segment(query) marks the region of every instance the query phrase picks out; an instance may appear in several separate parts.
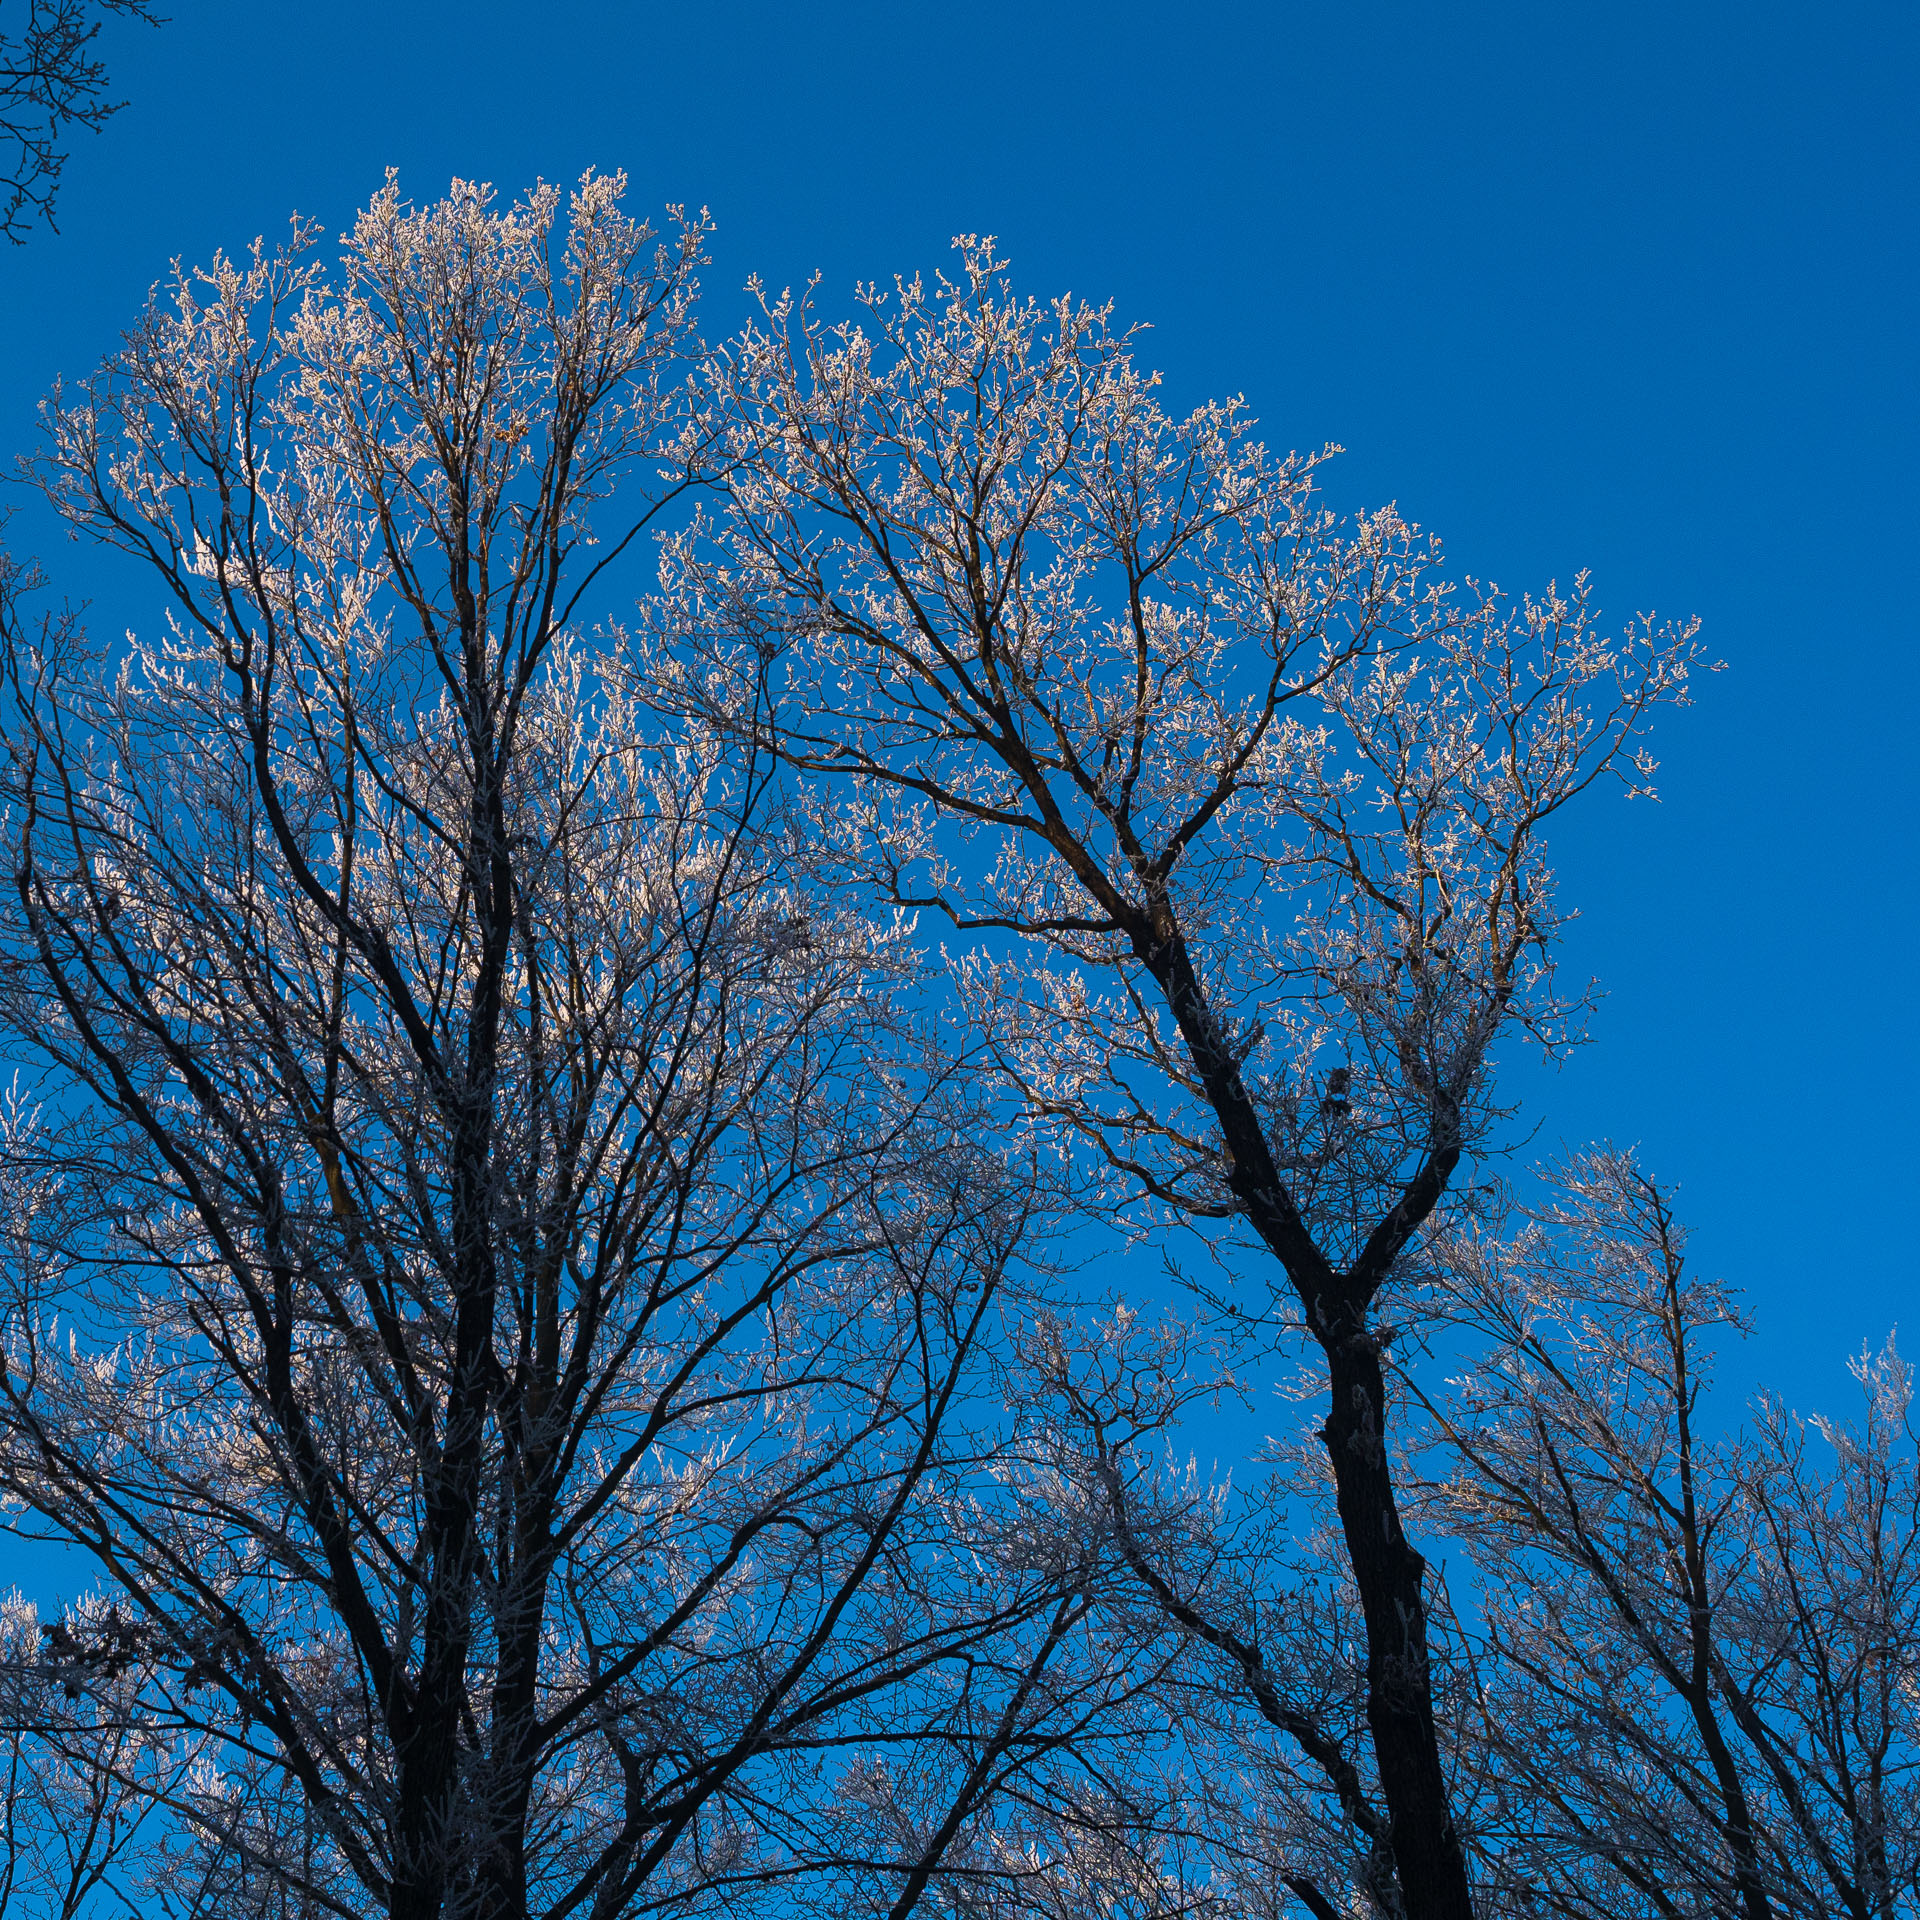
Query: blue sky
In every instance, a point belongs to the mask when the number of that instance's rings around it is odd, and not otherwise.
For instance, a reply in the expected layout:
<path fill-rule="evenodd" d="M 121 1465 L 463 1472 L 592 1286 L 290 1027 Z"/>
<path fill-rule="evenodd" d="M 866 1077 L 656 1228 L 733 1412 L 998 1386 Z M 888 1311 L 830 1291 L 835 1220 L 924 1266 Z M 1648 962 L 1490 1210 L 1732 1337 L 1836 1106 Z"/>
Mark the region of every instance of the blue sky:
<path fill-rule="evenodd" d="M 655 4 L 179 0 L 163 33 L 115 22 L 103 42 L 129 109 L 74 154 L 61 200 L 62 232 L 0 255 L 0 449 L 26 445 L 37 395 L 107 351 L 167 262 L 279 230 L 295 207 L 338 230 L 391 164 L 422 198 L 458 174 L 519 186 L 623 166 L 638 204 L 707 203 L 719 222 L 708 321 L 723 325 L 750 270 L 780 284 L 819 268 L 836 297 L 861 278 L 941 263 L 955 231 L 996 232 L 1028 290 L 1105 296 L 1144 321 L 1175 398 L 1242 390 L 1276 443 L 1347 445 L 1329 488 L 1348 507 L 1388 500 L 1446 537 L 1454 566 L 1520 588 L 1590 566 L 1610 612 L 1696 613 L 1729 666 L 1661 735 L 1663 803 L 1600 801 L 1556 836 L 1566 898 L 1582 906 L 1567 962 L 1608 986 L 1593 1046 L 1563 1073 L 1513 1072 L 1543 1146 L 1600 1135 L 1642 1142 L 1651 1168 L 1680 1183 L 1700 1262 L 1745 1288 L 1761 1333 L 1726 1369 L 1734 1386 L 1769 1380 L 1800 1406 L 1842 1399 L 1841 1358 L 1904 1317 L 1915 1271 L 1915 694 L 1917 177 L 1920 14 L 1898 5 L 1199 5 Z M 152 618 L 135 581 L 21 516 L 15 540 L 45 545 L 60 585 L 117 625 Z"/>

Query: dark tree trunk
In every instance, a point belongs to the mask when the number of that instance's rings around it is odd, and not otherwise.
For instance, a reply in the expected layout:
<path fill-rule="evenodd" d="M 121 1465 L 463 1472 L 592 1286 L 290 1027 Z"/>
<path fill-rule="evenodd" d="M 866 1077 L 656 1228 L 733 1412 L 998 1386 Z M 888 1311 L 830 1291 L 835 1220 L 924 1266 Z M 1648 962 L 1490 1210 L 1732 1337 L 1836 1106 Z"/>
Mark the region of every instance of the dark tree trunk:
<path fill-rule="evenodd" d="M 1459 1156 L 1455 1139 L 1441 1137 L 1389 1216 L 1377 1224 L 1352 1272 L 1338 1274 L 1315 1241 L 1286 1187 L 1226 1036 L 1215 1020 L 1168 898 L 1157 901 L 1153 926 L 1136 931 L 1134 948 L 1159 985 L 1182 1031 L 1231 1159 L 1231 1184 L 1248 1218 L 1285 1270 L 1329 1365 L 1330 1409 L 1324 1428 L 1342 1526 L 1366 1627 L 1369 1721 L 1407 1920 L 1473 1920 L 1470 1884 L 1439 1753 L 1428 1656 L 1423 1557 L 1407 1542 L 1397 1511 L 1386 1441 L 1386 1397 L 1378 1347 L 1366 1326 L 1370 1304 L 1393 1261 L 1436 1204 Z"/>
<path fill-rule="evenodd" d="M 1363 1332 L 1326 1343 L 1332 1401 L 1322 1433 L 1333 1464 L 1339 1513 L 1366 1625 L 1369 1724 L 1391 1823 L 1391 1843 L 1410 1920 L 1471 1920 L 1472 1908 L 1464 1853 L 1451 1813 L 1434 1720 L 1423 1587 L 1426 1563 L 1402 1530 L 1386 1455 L 1384 1380 L 1376 1348 Z"/>

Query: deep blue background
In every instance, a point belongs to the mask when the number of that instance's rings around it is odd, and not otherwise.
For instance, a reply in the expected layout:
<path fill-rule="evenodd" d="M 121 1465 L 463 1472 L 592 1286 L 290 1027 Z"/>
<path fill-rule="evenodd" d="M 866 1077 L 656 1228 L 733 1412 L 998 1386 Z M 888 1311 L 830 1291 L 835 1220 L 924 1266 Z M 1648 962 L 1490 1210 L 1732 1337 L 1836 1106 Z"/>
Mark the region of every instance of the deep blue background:
<path fill-rule="evenodd" d="M 1543 1146 L 1611 1134 L 1681 1186 L 1700 1261 L 1745 1288 L 1761 1332 L 1725 1369 L 1740 1394 L 1764 1379 L 1801 1407 L 1845 1398 L 1841 1359 L 1903 1317 L 1914 1271 L 1914 713 L 1916 149 L 1920 35 L 1912 5 L 1437 5 L 817 4 L 813 6 L 182 0 L 162 33 L 115 22 L 103 41 L 129 109 L 75 154 L 61 200 L 62 233 L 0 255 L 0 451 L 25 445 L 38 393 L 105 352 L 167 262 L 278 231 L 295 207 L 339 229 L 392 164 L 421 198 L 459 172 L 506 188 L 624 166 L 637 204 L 708 203 L 720 221 L 707 324 L 723 329 L 750 270 L 780 285 L 819 267 L 836 302 L 856 279 L 940 264 L 956 231 L 998 233 L 1027 290 L 1113 296 L 1124 319 L 1146 319 L 1175 400 L 1240 389 L 1280 444 L 1346 444 L 1329 485 L 1345 506 L 1390 499 L 1447 538 L 1454 566 L 1520 588 L 1590 566 L 1611 612 L 1698 613 L 1730 668 L 1661 731 L 1663 803 L 1598 800 L 1556 838 L 1566 897 L 1584 908 L 1567 959 L 1609 986 L 1593 1047 L 1557 1076 L 1514 1063 Z M 158 611 L 93 551 L 49 549 L 60 584 L 122 625 Z"/>

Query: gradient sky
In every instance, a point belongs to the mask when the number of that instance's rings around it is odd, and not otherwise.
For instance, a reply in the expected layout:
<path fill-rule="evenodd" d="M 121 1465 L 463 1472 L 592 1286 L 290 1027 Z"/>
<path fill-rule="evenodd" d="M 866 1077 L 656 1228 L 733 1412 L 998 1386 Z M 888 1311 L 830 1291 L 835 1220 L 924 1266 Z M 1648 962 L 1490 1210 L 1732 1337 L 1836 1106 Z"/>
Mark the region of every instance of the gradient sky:
<path fill-rule="evenodd" d="M 819 268 L 836 303 L 857 279 L 941 264 L 956 231 L 996 232 L 1027 291 L 1112 296 L 1181 400 L 1242 390 L 1275 443 L 1347 446 L 1328 487 L 1346 507 L 1389 500 L 1446 538 L 1453 566 L 1519 589 L 1590 567 L 1610 613 L 1696 614 L 1729 668 L 1660 731 L 1662 803 L 1597 801 L 1555 836 L 1565 898 L 1584 909 L 1566 960 L 1608 986 L 1592 1047 L 1558 1075 L 1517 1063 L 1510 1078 L 1544 1147 L 1601 1135 L 1641 1143 L 1650 1169 L 1680 1184 L 1699 1262 L 1743 1288 L 1761 1331 L 1724 1369 L 1739 1392 L 1767 1380 L 1800 1407 L 1845 1399 L 1842 1359 L 1910 1314 L 1915 1142 L 1915 358 L 1920 15 L 1909 5 L 1199 5 L 655 4 L 178 0 L 164 32 L 114 22 L 102 39 L 127 111 L 76 150 L 61 197 L 62 231 L 0 255 L 0 452 L 27 445 L 38 394 L 106 352 L 168 262 L 279 231 L 295 207 L 338 230 L 391 164 L 420 198 L 462 174 L 506 188 L 622 166 L 637 204 L 707 203 L 719 222 L 706 321 L 721 331 L 751 270 L 779 285 Z M 116 626 L 155 618 L 151 595 L 97 552 L 59 544 L 24 506 L 13 535 Z"/>

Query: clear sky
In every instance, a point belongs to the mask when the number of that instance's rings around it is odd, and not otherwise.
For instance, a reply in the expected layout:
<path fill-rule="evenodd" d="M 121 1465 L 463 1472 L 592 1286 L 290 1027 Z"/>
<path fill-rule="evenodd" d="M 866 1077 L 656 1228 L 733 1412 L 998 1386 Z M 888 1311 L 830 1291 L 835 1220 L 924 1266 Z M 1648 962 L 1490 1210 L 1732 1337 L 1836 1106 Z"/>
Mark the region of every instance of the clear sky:
<path fill-rule="evenodd" d="M 1681 1184 L 1699 1261 L 1745 1288 L 1762 1334 L 1727 1370 L 1737 1384 L 1771 1379 L 1799 1406 L 1842 1399 L 1840 1359 L 1902 1318 L 1920 1356 L 1915 1280 L 1915 634 L 1920 13 L 1909 4 L 1320 4 L 756 3 L 176 0 L 164 32 L 114 22 L 102 39 L 128 110 L 74 153 L 61 199 L 62 232 L 0 254 L 0 451 L 25 445 L 39 392 L 96 361 L 167 263 L 278 230 L 295 207 L 338 230 L 392 164 L 420 198 L 461 173 L 507 188 L 623 166 L 636 204 L 707 203 L 719 222 L 707 320 L 722 327 L 750 270 L 778 284 L 822 268 L 829 288 L 942 261 L 955 231 L 998 233 L 1027 290 L 1114 297 L 1123 318 L 1148 320 L 1175 398 L 1243 390 L 1273 442 L 1348 446 L 1329 487 L 1349 507 L 1391 499 L 1446 538 L 1455 568 L 1521 588 L 1590 566 L 1610 612 L 1696 613 L 1729 666 L 1661 736 L 1663 803 L 1600 801 L 1556 837 L 1566 897 L 1584 909 L 1567 961 L 1608 985 L 1594 1046 L 1562 1074 L 1514 1073 L 1543 1141 L 1640 1140 L 1652 1170 Z M 131 577 L 70 546 L 47 551 L 61 585 L 121 625 L 155 617 Z"/>

